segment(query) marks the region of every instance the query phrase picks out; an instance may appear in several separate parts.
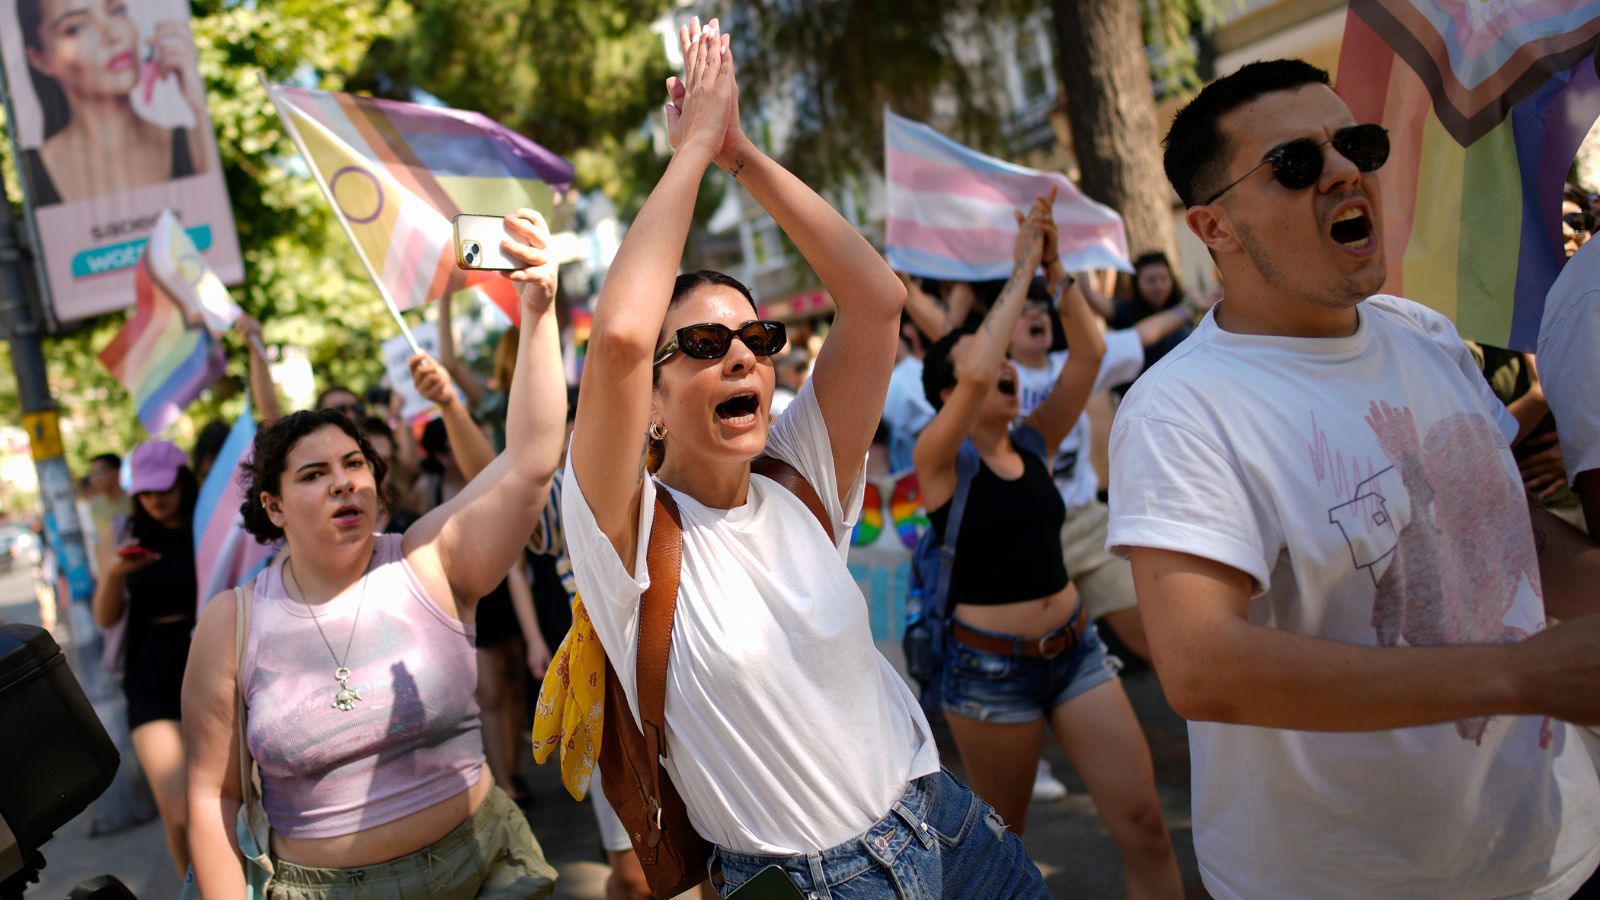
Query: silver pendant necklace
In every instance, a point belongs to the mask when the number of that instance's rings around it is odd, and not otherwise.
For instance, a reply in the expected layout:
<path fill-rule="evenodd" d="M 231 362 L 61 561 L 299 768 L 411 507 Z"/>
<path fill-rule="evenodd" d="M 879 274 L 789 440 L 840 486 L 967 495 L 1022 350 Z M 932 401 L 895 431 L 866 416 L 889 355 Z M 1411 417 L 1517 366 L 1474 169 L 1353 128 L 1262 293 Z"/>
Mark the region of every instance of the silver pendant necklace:
<path fill-rule="evenodd" d="M 336 664 L 334 676 L 341 686 L 331 705 L 332 709 L 351 712 L 362 698 L 359 692 L 349 686 L 351 672 L 347 665 L 353 638 L 359 623 L 359 618 L 366 594 L 367 585 L 371 571 L 371 557 L 363 577 L 360 597 L 343 657 L 335 653 L 322 628 L 314 607 L 306 601 L 292 567 L 292 558 L 285 560 L 285 567 L 289 580 L 293 582 L 298 598 L 307 608 L 319 633 Z"/>

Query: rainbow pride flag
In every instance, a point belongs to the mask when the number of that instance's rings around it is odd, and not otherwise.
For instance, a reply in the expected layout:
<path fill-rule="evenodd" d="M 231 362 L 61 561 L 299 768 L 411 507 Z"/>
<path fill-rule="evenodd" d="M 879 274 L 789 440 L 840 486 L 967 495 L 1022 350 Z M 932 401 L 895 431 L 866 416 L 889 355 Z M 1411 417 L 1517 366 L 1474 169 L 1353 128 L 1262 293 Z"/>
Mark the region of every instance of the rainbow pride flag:
<path fill-rule="evenodd" d="M 570 162 L 479 113 L 279 85 L 266 85 L 279 114 L 296 141 L 382 292 L 402 311 L 471 287 L 479 287 L 516 322 L 521 316 L 514 289 L 499 273 L 461 270 L 456 263 L 452 217 L 461 213 L 504 215 L 526 206 L 550 214 L 556 190 L 566 190 L 575 174 Z"/>
<path fill-rule="evenodd" d="M 152 257 L 147 255 L 135 269 L 135 311 L 110 343 L 97 355 L 102 363 L 133 397 L 141 423 L 152 435 L 159 434 L 176 421 L 187 406 L 222 375 L 226 364 L 220 345 L 207 330 L 204 317 L 188 309 L 152 272 Z"/>
<path fill-rule="evenodd" d="M 1013 210 L 1027 211 L 1037 196 L 1057 187 L 1055 214 L 1063 263 L 1070 272 L 1109 268 L 1131 271 L 1124 222 L 1115 211 L 1086 197 L 1064 174 L 1022 167 L 973 150 L 920 123 L 884 110 L 887 195 L 887 259 L 893 268 L 923 277 L 966 281 L 1004 279 L 1011 275 L 1014 243 L 1017 231 Z"/>
<path fill-rule="evenodd" d="M 252 407 L 247 396 L 244 409 L 233 426 L 200 490 L 196 504 L 193 534 L 198 591 L 197 613 L 216 595 L 248 581 L 266 566 L 279 545 L 261 545 L 244 529 L 240 508 L 245 496 L 238 479 L 241 465 L 249 461 L 256 433 Z"/>
<path fill-rule="evenodd" d="M 1562 183 L 1584 136 L 1600 114 L 1600 82 L 1590 59 L 1600 32 L 1600 0 L 1350 0 L 1336 86 L 1359 122 L 1382 122 L 1390 131 L 1393 152 L 1379 176 L 1388 280 L 1383 290 L 1422 302 L 1452 318 L 1463 336 L 1489 345 L 1533 351 L 1545 298 L 1563 261 L 1560 222 Z"/>

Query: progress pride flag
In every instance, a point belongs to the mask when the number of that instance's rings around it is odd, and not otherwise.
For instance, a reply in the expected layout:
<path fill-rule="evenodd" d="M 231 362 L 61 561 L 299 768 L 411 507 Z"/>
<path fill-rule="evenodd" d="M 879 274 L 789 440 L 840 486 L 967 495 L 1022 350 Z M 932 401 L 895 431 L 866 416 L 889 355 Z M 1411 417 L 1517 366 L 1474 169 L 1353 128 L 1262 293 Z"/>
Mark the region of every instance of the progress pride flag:
<path fill-rule="evenodd" d="M 968 281 L 1003 279 L 1010 277 L 1017 225 L 1012 210 L 1026 211 L 1036 197 L 1056 188 L 1055 219 L 1058 225 L 1062 262 L 1070 272 L 1110 268 L 1130 271 L 1125 226 L 1120 216 L 1110 208 L 1089 199 L 1064 174 L 1022 167 L 972 150 L 919 123 L 885 110 L 886 179 L 888 187 L 887 257 L 893 268 L 923 277 Z"/>

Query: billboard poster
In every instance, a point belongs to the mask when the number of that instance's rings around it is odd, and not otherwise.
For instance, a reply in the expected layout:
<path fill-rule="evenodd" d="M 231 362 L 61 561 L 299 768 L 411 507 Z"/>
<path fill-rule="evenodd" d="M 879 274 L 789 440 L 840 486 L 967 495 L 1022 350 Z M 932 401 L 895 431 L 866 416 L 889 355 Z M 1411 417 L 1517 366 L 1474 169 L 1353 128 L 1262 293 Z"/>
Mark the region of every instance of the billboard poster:
<path fill-rule="evenodd" d="M 164 208 L 172 208 L 207 263 L 228 284 L 244 278 L 238 241 L 201 80 L 186 0 L 0 0 L 0 56 L 10 97 L 10 130 L 55 319 L 67 322 L 131 306 L 134 301 L 134 269 Z"/>

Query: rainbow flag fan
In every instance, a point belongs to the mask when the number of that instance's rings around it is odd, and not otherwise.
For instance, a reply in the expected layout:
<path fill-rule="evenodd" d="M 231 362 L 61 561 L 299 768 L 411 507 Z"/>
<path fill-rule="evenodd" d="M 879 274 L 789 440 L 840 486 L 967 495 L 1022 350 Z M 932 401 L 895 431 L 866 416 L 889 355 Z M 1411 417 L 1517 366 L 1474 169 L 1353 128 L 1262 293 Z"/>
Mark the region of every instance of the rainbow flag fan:
<path fill-rule="evenodd" d="M 1589 60 L 1600 32 L 1600 0 L 1523 0 L 1514 3 L 1471 0 L 1350 0 L 1336 88 L 1360 122 L 1380 122 L 1390 130 L 1392 153 L 1380 175 L 1388 281 L 1383 289 L 1422 302 L 1452 318 L 1463 336 L 1491 345 L 1533 351 L 1545 297 L 1561 265 L 1560 211 L 1563 180 L 1585 135 L 1600 114 L 1600 82 Z"/>
<path fill-rule="evenodd" d="M 500 273 L 462 270 L 456 266 L 452 218 L 461 213 L 505 215 L 525 206 L 550 214 L 555 190 L 566 190 L 575 172 L 566 160 L 479 113 L 330 92 L 268 84 L 266 89 L 383 294 L 400 312 L 471 287 L 480 287 L 516 323 L 520 312 L 514 291 Z"/>
<path fill-rule="evenodd" d="M 199 394 L 219 379 L 225 370 L 225 359 L 219 343 L 209 333 L 203 316 L 186 308 L 177 295 L 152 273 L 153 255 L 147 254 L 137 267 L 135 280 L 136 300 L 134 314 L 97 357 L 133 397 L 141 423 L 153 436 L 167 429 Z"/>

